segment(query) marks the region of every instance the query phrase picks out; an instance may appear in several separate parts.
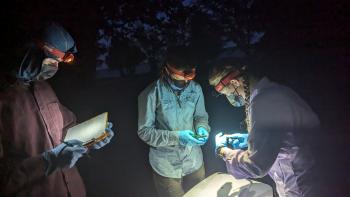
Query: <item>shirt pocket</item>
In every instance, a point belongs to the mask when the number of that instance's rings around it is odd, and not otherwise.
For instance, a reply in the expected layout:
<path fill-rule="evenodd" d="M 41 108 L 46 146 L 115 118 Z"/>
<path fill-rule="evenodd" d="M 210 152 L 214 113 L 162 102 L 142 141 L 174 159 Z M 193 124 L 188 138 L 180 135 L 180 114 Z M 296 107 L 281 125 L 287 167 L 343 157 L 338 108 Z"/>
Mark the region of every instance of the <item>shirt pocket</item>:
<path fill-rule="evenodd" d="M 161 102 L 160 108 L 161 106 L 162 111 L 167 111 L 171 110 L 170 111 L 174 108 L 174 104 L 176 104 L 170 99 L 163 99 Z"/>
<path fill-rule="evenodd" d="M 165 123 L 167 129 L 176 129 L 171 127 L 174 126 L 173 124 L 176 119 L 176 111 L 175 107 L 176 103 L 173 100 L 169 99 L 162 99 L 157 108 L 156 117 L 156 118 L 163 126 Z"/>
<path fill-rule="evenodd" d="M 62 139 L 63 119 L 62 114 L 60 110 L 59 105 L 56 101 L 55 103 L 49 103 L 47 106 L 47 112 L 44 118 L 47 125 L 49 134 L 51 137 L 54 143 L 54 145 L 56 145 L 60 144 Z"/>
<path fill-rule="evenodd" d="M 186 95 L 183 100 L 182 103 L 182 104 L 184 107 L 185 113 L 188 113 L 193 115 L 195 111 L 196 105 L 196 100 L 197 98 L 195 94 L 189 94 L 191 95 Z"/>

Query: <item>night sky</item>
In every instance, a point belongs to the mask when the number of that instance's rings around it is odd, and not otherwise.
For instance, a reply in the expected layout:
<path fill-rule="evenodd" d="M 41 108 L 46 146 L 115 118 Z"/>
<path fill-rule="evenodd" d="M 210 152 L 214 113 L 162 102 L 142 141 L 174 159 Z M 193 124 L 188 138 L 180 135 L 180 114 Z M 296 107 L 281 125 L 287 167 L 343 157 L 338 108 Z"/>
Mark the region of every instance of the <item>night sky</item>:
<path fill-rule="evenodd" d="M 80 122 L 102 112 L 109 111 L 110 121 L 114 122 L 116 135 L 110 145 L 101 150 L 92 153 L 92 158 L 84 158 L 77 163 L 87 188 L 88 196 L 155 196 L 155 191 L 148 159 L 148 146 L 137 137 L 137 96 L 148 84 L 157 79 L 159 71 L 153 65 L 150 72 L 140 74 L 131 72 L 136 64 L 132 60 L 145 58 L 143 54 L 126 39 L 117 34 L 112 49 L 109 72 L 125 68 L 130 71 L 119 77 L 97 77 L 96 58 L 101 52 L 96 43 L 98 29 L 104 27 L 106 23 L 100 9 L 101 5 L 109 8 L 108 13 L 113 13 L 113 6 L 127 2 L 129 14 L 123 19 L 128 20 L 142 15 L 143 6 L 155 10 L 168 8 L 165 1 L 113 1 L 80 1 L 76 0 L 66 1 L 16 1 L 2 6 L 1 51 L 2 66 L 1 73 L 7 72 L 19 64 L 23 55 L 24 44 L 30 37 L 30 33 L 36 30 L 44 20 L 53 20 L 62 24 L 75 38 L 78 49 L 77 60 L 74 65 L 63 65 L 55 77 L 49 80 L 61 102 L 75 113 Z M 350 26 L 349 3 L 345 0 L 263 1 L 255 0 L 249 12 L 250 20 L 241 19 L 240 23 L 265 34 L 257 45 L 252 46 L 253 52 L 244 61 L 259 65 L 262 72 L 274 80 L 289 86 L 302 96 L 319 116 L 323 127 L 319 133 L 311 137 L 313 150 L 327 186 L 326 191 L 334 192 L 334 196 L 344 196 L 349 192 L 350 178 L 350 156 L 349 112 L 350 89 L 349 76 L 350 72 L 349 45 Z M 214 136 L 220 130 L 239 130 L 239 123 L 244 117 L 243 109 L 232 109 L 224 98 L 216 98 L 212 96 L 213 89 L 209 86 L 207 78 L 210 67 L 209 61 L 221 52 L 215 48 L 216 41 L 221 32 L 205 29 L 206 21 L 194 20 L 191 31 L 194 35 L 188 40 L 196 45 L 195 55 L 200 59 L 196 81 L 202 85 L 205 96 L 207 109 L 213 131 L 208 142 L 203 148 L 207 175 L 220 171 L 225 172 L 224 163 L 214 155 Z M 187 17 L 186 12 L 181 12 L 174 18 Z M 271 183 L 270 179 L 266 177 L 262 181 Z M 118 66 L 123 57 L 123 67 Z M 147 19 L 151 24 L 156 19 Z M 248 14 L 243 10 L 241 15 Z"/>

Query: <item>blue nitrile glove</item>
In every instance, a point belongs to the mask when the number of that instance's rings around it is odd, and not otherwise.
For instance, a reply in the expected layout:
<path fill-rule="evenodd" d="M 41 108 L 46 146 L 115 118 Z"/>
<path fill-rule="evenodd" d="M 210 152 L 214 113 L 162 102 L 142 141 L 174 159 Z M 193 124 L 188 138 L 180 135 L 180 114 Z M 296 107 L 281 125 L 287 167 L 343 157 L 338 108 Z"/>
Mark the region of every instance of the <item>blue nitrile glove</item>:
<path fill-rule="evenodd" d="M 215 136 L 215 141 L 216 145 L 215 150 L 216 154 L 219 148 L 220 149 L 222 147 L 226 147 L 230 146 L 230 148 L 236 149 L 240 149 L 247 148 L 248 146 L 247 140 L 249 135 L 247 134 L 238 133 L 232 134 L 227 134 L 223 135 L 222 131 Z"/>
<path fill-rule="evenodd" d="M 87 152 L 86 148 L 82 146 L 82 142 L 81 142 L 77 140 L 71 140 L 60 144 L 52 149 L 43 153 L 43 157 L 47 162 L 46 175 L 50 174 L 58 168 L 62 169 L 66 168 L 70 168 L 74 166 L 78 159 L 83 156 L 83 154 Z"/>
<path fill-rule="evenodd" d="M 243 149 L 248 147 L 248 138 L 249 134 L 243 133 L 234 133 L 236 134 L 232 134 L 226 135 L 227 139 L 227 143 L 232 146 L 233 149 Z"/>
<path fill-rule="evenodd" d="M 180 143 L 180 144 L 185 146 L 188 145 L 192 146 L 195 145 L 204 145 L 205 142 L 204 142 L 193 137 L 196 134 L 193 131 L 189 130 L 182 130 L 178 132 Z"/>
<path fill-rule="evenodd" d="M 99 149 L 103 147 L 108 144 L 114 135 L 114 133 L 111 128 L 113 127 L 113 125 L 110 121 L 109 123 L 108 121 L 106 131 L 108 135 L 106 138 L 101 141 L 98 142 L 91 147 L 91 149 Z"/>
<path fill-rule="evenodd" d="M 227 147 L 227 139 L 225 135 L 224 136 L 222 132 L 221 132 L 219 133 L 215 136 L 215 153 L 219 154 L 217 153 L 219 153 L 219 149 L 223 147 Z"/>
<path fill-rule="evenodd" d="M 207 130 L 203 127 L 199 127 L 197 131 L 197 134 L 201 137 L 197 138 L 197 139 L 204 142 L 205 143 L 206 143 L 209 137 L 209 134 Z"/>

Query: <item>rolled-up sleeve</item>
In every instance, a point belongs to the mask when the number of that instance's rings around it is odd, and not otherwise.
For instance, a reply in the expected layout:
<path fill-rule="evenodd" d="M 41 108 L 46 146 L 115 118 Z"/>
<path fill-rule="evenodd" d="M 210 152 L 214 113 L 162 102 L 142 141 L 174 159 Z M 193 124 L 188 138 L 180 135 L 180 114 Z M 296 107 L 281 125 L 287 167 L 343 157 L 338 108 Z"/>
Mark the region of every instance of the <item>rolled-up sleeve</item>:
<path fill-rule="evenodd" d="M 179 144 L 179 140 L 177 132 L 166 130 L 159 129 L 155 128 L 155 121 L 157 101 L 156 92 L 156 88 L 150 86 L 141 93 L 138 98 L 138 136 L 146 143 L 151 146 L 155 147 L 170 146 Z"/>
<path fill-rule="evenodd" d="M 274 163 L 280 150 L 284 137 L 288 130 L 292 128 L 293 119 L 292 118 L 292 111 L 286 99 L 280 96 L 272 94 L 267 94 L 265 95 L 259 95 L 251 105 L 251 114 L 252 128 L 249 139 L 249 147 L 247 151 L 239 150 L 232 150 L 224 158 L 228 172 L 238 179 L 247 178 L 258 178 L 266 175 Z"/>
<path fill-rule="evenodd" d="M 208 123 L 208 114 L 206 111 L 205 105 L 203 91 L 202 93 L 202 88 L 198 85 L 197 91 L 199 95 L 199 97 L 196 104 L 194 115 L 194 126 L 196 130 L 200 127 L 204 127 L 209 133 L 210 131 L 210 127 Z"/>

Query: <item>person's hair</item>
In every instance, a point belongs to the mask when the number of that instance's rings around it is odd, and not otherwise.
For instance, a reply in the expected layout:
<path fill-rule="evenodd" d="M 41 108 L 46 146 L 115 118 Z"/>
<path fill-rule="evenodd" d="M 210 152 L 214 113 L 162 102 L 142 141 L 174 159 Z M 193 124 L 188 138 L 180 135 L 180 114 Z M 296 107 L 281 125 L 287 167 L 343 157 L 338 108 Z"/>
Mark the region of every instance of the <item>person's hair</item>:
<path fill-rule="evenodd" d="M 170 64 L 173 67 L 180 70 L 188 70 L 193 69 L 196 65 L 196 63 L 193 55 L 192 54 L 193 52 L 189 46 L 174 46 L 168 48 L 166 59 L 166 64 Z"/>
<path fill-rule="evenodd" d="M 242 62 L 233 61 L 229 59 L 225 59 L 227 60 L 222 60 L 214 62 L 213 63 L 213 68 L 209 75 L 209 84 L 213 86 L 215 86 L 226 76 L 230 73 L 235 71 L 240 70 L 240 74 L 236 77 L 243 79 L 243 86 L 246 97 L 245 98 L 245 109 L 246 117 L 248 117 L 248 106 L 250 98 L 249 85 L 249 81 L 248 77 L 247 66 Z M 250 124 L 248 119 L 247 118 L 244 125 L 244 129 L 246 130 L 250 129 L 249 123 Z M 228 87 L 224 87 L 225 90 Z"/>
<path fill-rule="evenodd" d="M 254 77 L 255 79 L 259 79 L 266 75 L 267 67 L 263 62 L 258 61 L 251 57 L 251 58 L 247 59 L 243 59 L 239 60 L 230 58 L 226 58 L 214 61 L 209 65 L 212 67 L 211 71 L 209 75 L 209 84 L 214 86 L 219 83 L 221 79 L 231 72 L 240 69 L 244 66 L 245 66 L 244 72 L 242 74 L 241 72 L 242 76 L 243 77 L 247 79 L 250 77 Z"/>
<path fill-rule="evenodd" d="M 221 60 L 212 62 L 212 69 L 210 73 L 209 74 L 209 84 L 213 86 L 216 86 L 222 79 L 224 77 L 229 74 L 229 73 L 240 69 L 244 66 L 242 63 L 228 59 L 224 59 L 226 60 Z"/>
<path fill-rule="evenodd" d="M 162 79 L 163 78 L 168 75 L 165 69 L 166 65 L 168 64 L 177 69 L 185 71 L 186 70 L 190 70 L 196 67 L 196 63 L 193 56 L 191 54 L 191 48 L 187 46 L 170 46 L 168 48 L 164 64 L 160 71 L 160 75 Z"/>

